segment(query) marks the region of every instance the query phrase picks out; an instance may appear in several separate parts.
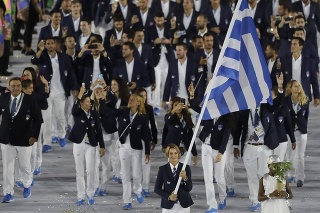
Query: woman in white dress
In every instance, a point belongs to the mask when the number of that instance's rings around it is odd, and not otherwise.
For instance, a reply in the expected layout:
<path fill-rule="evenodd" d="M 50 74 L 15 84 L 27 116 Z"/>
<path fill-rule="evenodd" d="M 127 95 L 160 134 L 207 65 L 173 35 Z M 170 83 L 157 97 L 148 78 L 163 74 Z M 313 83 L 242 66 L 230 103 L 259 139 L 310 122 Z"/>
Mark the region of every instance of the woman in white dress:
<path fill-rule="evenodd" d="M 283 190 L 279 191 L 276 189 L 277 183 L 278 180 L 274 176 L 274 172 L 270 166 L 271 163 L 277 163 L 281 162 L 279 156 L 275 155 L 270 155 L 268 161 L 267 161 L 269 169 L 269 173 L 265 174 L 260 180 L 259 187 L 258 199 L 261 204 L 261 213 L 289 213 L 290 209 L 289 208 L 290 204 L 287 199 L 292 199 L 293 195 L 290 187 L 288 183 L 287 179 L 283 181 L 284 186 L 285 186 Z"/>

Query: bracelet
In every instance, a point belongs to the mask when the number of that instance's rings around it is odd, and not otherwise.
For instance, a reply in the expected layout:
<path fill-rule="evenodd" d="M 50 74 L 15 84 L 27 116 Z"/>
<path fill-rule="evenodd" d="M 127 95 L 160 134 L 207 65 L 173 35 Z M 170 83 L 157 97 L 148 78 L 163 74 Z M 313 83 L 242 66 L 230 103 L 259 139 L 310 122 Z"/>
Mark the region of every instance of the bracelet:
<path fill-rule="evenodd" d="M 270 194 L 268 194 L 266 195 L 269 200 L 271 199 Z"/>
<path fill-rule="evenodd" d="M 288 192 L 287 195 L 286 199 L 287 199 L 291 196 L 290 195 Z"/>

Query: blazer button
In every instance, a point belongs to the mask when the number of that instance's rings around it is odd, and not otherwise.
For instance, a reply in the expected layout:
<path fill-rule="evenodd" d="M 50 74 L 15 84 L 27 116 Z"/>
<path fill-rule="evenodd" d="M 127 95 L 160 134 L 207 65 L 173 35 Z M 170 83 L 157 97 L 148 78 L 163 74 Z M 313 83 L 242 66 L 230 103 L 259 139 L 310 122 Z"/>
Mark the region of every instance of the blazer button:
<path fill-rule="evenodd" d="M 92 75 L 91 76 L 92 78 Z"/>
<path fill-rule="evenodd" d="M 183 132 L 180 133 L 183 134 Z"/>
<path fill-rule="evenodd" d="M 294 117 L 297 118 L 297 116 Z"/>
<path fill-rule="evenodd" d="M 88 129 L 88 127 L 85 128 Z"/>

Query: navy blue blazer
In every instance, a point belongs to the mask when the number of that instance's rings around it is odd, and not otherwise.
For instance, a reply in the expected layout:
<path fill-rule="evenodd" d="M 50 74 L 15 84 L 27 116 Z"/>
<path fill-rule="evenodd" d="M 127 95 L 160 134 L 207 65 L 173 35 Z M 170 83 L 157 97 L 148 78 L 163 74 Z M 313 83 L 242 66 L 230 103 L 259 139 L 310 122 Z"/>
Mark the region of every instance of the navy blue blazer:
<path fill-rule="evenodd" d="M 72 109 L 72 114 L 74 118 L 74 125 L 68 138 L 71 142 L 79 144 L 84 140 L 85 134 L 87 134 L 89 142 L 91 146 L 95 147 L 99 144 L 100 148 L 105 148 L 104 143 L 101 126 L 98 114 L 96 111 L 90 109 L 90 117 L 88 118 L 86 114 L 80 105 L 80 101 L 81 100 L 77 99 L 74 104 L 74 105 Z"/>
<path fill-rule="evenodd" d="M 91 54 L 87 54 L 79 58 L 78 57 L 75 59 L 75 63 L 82 71 L 79 73 L 83 73 L 82 79 L 82 83 L 85 83 L 85 86 L 87 90 L 89 90 L 91 85 L 95 80 L 96 79 L 92 79 L 93 74 L 94 62 L 93 56 Z M 102 53 L 100 54 L 99 65 L 100 71 L 103 75 L 103 77 L 105 81 L 109 86 L 110 83 L 110 78 L 112 73 L 110 65 L 111 64 L 110 59 L 109 57 L 104 57 Z"/>
<path fill-rule="evenodd" d="M 186 40 L 186 42 L 184 42 L 188 45 L 191 45 L 193 37 L 196 35 L 197 35 L 196 22 L 197 16 L 198 18 L 199 13 L 194 10 L 193 11 L 190 23 L 187 29 L 185 27 L 183 23 L 183 19 L 185 15 L 183 10 L 181 11 L 177 11 L 176 14 L 176 29 L 172 30 L 172 35 L 177 31 L 186 31 L 186 34 L 181 36 L 180 35 L 179 42 L 183 42 L 185 38 Z"/>
<path fill-rule="evenodd" d="M 98 25 L 104 17 L 106 15 L 110 2 L 110 0 L 98 0 L 99 2 L 97 4 L 94 17 L 94 22 L 95 26 L 99 26 Z"/>
<path fill-rule="evenodd" d="M 179 85 L 179 81 L 178 64 L 179 63 L 178 59 L 170 60 L 169 65 L 168 74 L 166 79 L 164 91 L 163 96 L 163 101 L 169 101 L 170 96 L 172 97 L 176 97 L 177 95 L 179 86 L 184 86 L 188 88 L 192 80 L 196 77 L 195 74 L 196 67 L 194 62 L 193 59 L 187 58 L 184 64 L 187 60 L 186 76 L 185 81 L 185 85 Z M 188 95 L 189 97 L 189 92 L 187 89 Z"/>
<path fill-rule="evenodd" d="M 141 115 L 137 114 L 133 120 L 134 121 L 130 124 L 130 109 L 118 109 L 120 110 L 116 110 L 116 115 L 118 118 L 118 133 L 120 138 L 119 139 L 122 145 L 123 144 L 124 144 L 129 133 L 130 135 L 130 142 L 131 148 L 137 150 L 141 150 L 143 149 L 142 144 L 142 140 L 144 141 L 145 145 L 145 154 L 150 154 L 150 139 L 149 128 L 148 123 L 149 125 L 148 116 L 146 115 Z M 130 126 L 126 129 L 126 128 L 129 124 Z"/>
<path fill-rule="evenodd" d="M 152 48 L 152 56 L 155 68 L 157 66 L 160 60 L 161 52 L 161 44 L 154 44 L 154 40 L 155 40 L 160 37 L 159 36 L 157 30 L 156 25 L 153 25 L 147 28 L 146 27 L 145 36 L 145 43 L 150 45 Z M 174 57 L 174 53 L 172 48 L 171 45 L 167 44 L 165 46 L 167 50 L 167 53 L 165 53 L 166 58 L 168 62 Z M 164 26 L 164 37 L 168 39 L 171 39 L 172 37 L 171 33 L 170 28 L 166 23 Z"/>
<path fill-rule="evenodd" d="M 77 42 L 75 48 L 77 51 L 81 51 L 80 45 L 80 41 L 82 33 L 80 29 L 80 33 L 79 35 L 76 39 Z M 88 44 L 89 43 L 92 36 L 97 36 L 99 35 L 91 32 L 88 38 L 85 43 L 86 44 Z"/>
<path fill-rule="evenodd" d="M 216 44 L 221 47 L 222 47 L 226 34 L 230 24 L 231 20 L 233 14 L 230 7 L 223 4 L 220 4 L 221 9 L 220 18 L 220 22 L 218 25 L 216 22 L 212 11 L 212 7 L 210 4 L 210 7 L 206 8 L 207 9 L 203 11 L 205 15 L 206 14 L 209 21 L 208 25 L 209 27 L 207 28 L 211 29 L 211 27 L 219 27 L 220 29 L 220 33 L 219 35 L 215 34 L 215 44 Z"/>
<path fill-rule="evenodd" d="M 261 122 L 265 132 L 264 140 L 264 144 L 267 146 L 272 150 L 274 150 L 279 144 L 279 139 L 277 133 L 276 127 L 274 121 L 273 111 L 270 105 L 268 104 L 261 104 L 260 109 L 260 116 Z M 242 151 L 248 136 L 248 126 L 250 110 L 243 110 L 238 112 L 237 121 L 233 137 L 233 144 L 235 145 L 239 145 L 241 141 L 241 143 Z"/>
<path fill-rule="evenodd" d="M 291 96 L 286 96 L 284 99 L 284 105 L 286 105 L 288 107 L 290 115 L 290 117 L 294 130 L 300 130 L 301 134 L 305 134 L 308 132 L 307 128 L 309 112 L 309 103 L 299 107 L 301 108 L 299 110 L 296 114 L 293 108 L 292 99 L 291 101 Z"/>
<path fill-rule="evenodd" d="M 301 70 L 301 81 L 303 82 L 300 82 L 305 93 L 309 98 L 311 102 L 312 98 L 311 93 L 311 86 L 312 84 L 313 94 L 314 98 L 320 98 L 319 86 L 317 78 L 317 71 L 315 70 L 314 61 L 306 56 L 302 55 Z M 285 85 L 290 81 L 292 80 L 292 56 L 290 56 L 283 59 L 281 64 L 283 65 L 284 75 L 284 85 Z"/>
<path fill-rule="evenodd" d="M 170 19 L 174 16 L 176 15 L 176 11 L 178 10 L 178 4 L 176 2 L 170 1 L 169 2 L 169 10 L 168 14 L 165 18 L 166 21 L 170 23 Z M 159 10 L 163 12 L 162 9 L 161 4 L 161 0 L 153 0 L 151 5 L 151 9 L 152 7 L 154 11 L 155 11 Z"/>
<path fill-rule="evenodd" d="M 114 14 L 111 13 L 112 9 L 112 4 L 109 5 L 106 17 L 105 18 L 105 22 L 108 23 L 112 20 L 114 16 L 122 16 L 124 20 L 124 28 L 128 29 L 129 27 L 130 29 L 131 19 L 132 17 L 135 10 L 136 10 L 136 6 L 131 2 L 129 0 L 127 4 L 128 10 L 127 15 L 125 19 L 120 8 L 121 7 L 120 2 L 116 3 L 118 4 L 118 6 Z"/>
<path fill-rule="evenodd" d="M 143 43 L 141 44 L 142 48 L 141 55 L 139 53 L 138 49 L 134 49 L 137 51 L 134 51 L 134 57 L 136 58 L 140 58 L 141 62 L 145 65 L 145 69 L 147 70 L 149 81 L 149 85 L 151 84 L 155 84 L 156 82 L 155 77 L 155 73 L 154 66 L 155 68 L 153 61 L 152 54 L 152 50 L 150 46 L 147 44 Z"/>
<path fill-rule="evenodd" d="M 313 44 L 317 45 L 316 40 L 316 31 L 320 29 L 320 18 L 319 5 L 316 3 L 312 1 L 309 1 L 310 7 L 310 12 L 309 16 L 306 21 L 306 25 L 309 29 L 310 30 L 308 36 L 310 41 L 311 38 Z M 292 4 L 292 6 L 293 10 L 297 12 L 302 12 L 304 15 L 303 10 L 302 2 L 298 1 Z"/>
<path fill-rule="evenodd" d="M 292 143 L 296 142 L 295 136 L 294 133 L 294 129 L 293 129 L 291 120 L 290 116 L 290 112 L 288 106 L 284 105 L 281 105 L 281 106 L 275 109 L 274 115 L 274 119 L 278 135 L 279 139 L 279 143 L 288 141 L 287 137 L 287 133 L 288 134 Z"/>
<path fill-rule="evenodd" d="M 153 8 L 149 8 L 146 20 L 145 25 L 143 25 L 141 14 L 139 7 L 135 7 L 137 8 L 133 11 L 133 15 L 136 15 L 138 18 L 139 20 L 140 21 L 134 24 L 131 24 L 131 19 L 130 22 L 130 28 L 134 29 L 132 30 L 139 29 L 145 29 L 150 26 L 154 25 L 154 16 L 155 10 Z"/>
<path fill-rule="evenodd" d="M 48 25 L 41 28 L 40 33 L 38 39 L 38 43 L 42 40 L 46 40 L 47 38 L 51 38 L 53 37 L 52 32 L 51 23 L 48 24 Z M 60 37 L 62 37 L 62 28 L 60 24 L 59 38 Z"/>
<path fill-rule="evenodd" d="M 180 173 L 183 165 L 184 164 L 179 162 L 179 164 L 177 170 L 177 174 L 175 178 L 174 179 L 173 174 L 169 163 L 159 167 L 157 178 L 155 183 L 154 192 L 160 196 L 161 198 L 161 208 L 170 209 L 172 208 L 175 203 L 175 201 L 171 201 L 170 202 L 169 197 L 171 194 L 175 189 L 178 179 Z M 185 171 L 188 178 L 187 181 L 181 181 L 181 184 L 177 193 L 177 198 L 180 204 L 183 208 L 187 208 L 193 205 L 193 201 L 191 197 L 189 192 L 191 191 L 193 186 L 192 184 L 192 180 L 190 166 L 186 165 Z"/>
<path fill-rule="evenodd" d="M 41 124 L 43 121 L 40 107 L 35 96 L 31 96 L 26 94 L 21 94 L 22 96 L 20 108 L 15 117 L 12 118 L 10 111 L 11 105 L 11 93 L 10 92 L 4 93 L 0 96 L 0 114 L 2 115 L 2 119 L 0 127 L 0 143 L 5 144 L 10 144 L 14 146 L 24 146 L 22 147 L 30 146 L 29 141 L 30 137 L 38 138 L 40 131 Z"/>
<path fill-rule="evenodd" d="M 139 58 L 135 58 L 134 60 L 134 64 L 133 69 L 131 80 L 132 82 L 136 82 L 137 86 L 136 88 L 143 87 L 147 87 L 150 85 L 149 80 L 148 74 L 144 64 Z M 124 79 L 125 82 L 129 82 L 128 77 L 128 73 L 126 67 L 126 63 L 125 59 L 121 59 L 117 64 L 114 69 L 112 78 L 116 77 L 120 77 Z"/>
<path fill-rule="evenodd" d="M 80 25 L 80 21 L 79 22 L 79 26 L 78 31 L 75 31 L 74 29 L 74 25 L 72 17 L 72 15 L 68 15 L 70 16 L 67 16 L 63 18 L 62 18 L 61 22 L 61 26 L 63 27 L 67 27 L 68 29 L 67 34 L 73 36 L 74 36 L 75 40 L 78 41 L 78 39 L 81 34 Z M 82 16 L 80 16 L 80 20 L 81 20 Z"/>
<path fill-rule="evenodd" d="M 276 86 L 278 85 L 277 80 L 277 76 L 280 76 L 281 72 L 283 73 L 283 70 L 281 69 L 283 66 L 280 67 L 280 69 L 277 69 L 277 60 L 279 59 L 281 63 L 281 60 L 278 56 L 274 63 L 270 74 L 272 85 L 272 86 Z M 267 62 L 268 64 L 268 61 Z"/>
<path fill-rule="evenodd" d="M 63 86 L 66 97 L 70 95 L 70 91 L 73 90 L 78 90 L 79 88 L 72 65 L 71 60 L 71 58 L 67 55 L 63 53 L 58 53 L 57 51 L 58 57 L 60 75 L 60 79 Z M 50 87 L 50 84 L 53 73 L 52 66 L 50 57 L 47 51 L 48 50 L 44 50 L 41 55 L 40 58 L 36 58 L 34 55 L 31 59 L 31 63 L 39 66 L 39 75 L 43 75 L 48 82 Z"/>
<path fill-rule="evenodd" d="M 191 141 L 193 134 L 193 129 L 188 127 L 187 125 L 183 126 L 182 122 L 179 119 L 176 114 L 167 113 L 164 118 L 165 122 L 165 126 L 164 126 L 162 138 L 163 138 L 162 143 L 162 147 L 165 148 L 171 143 L 176 144 L 179 148 L 181 142 L 183 143 L 187 151 L 188 149 L 189 151 Z M 194 143 L 191 151 L 193 155 L 193 156 L 197 156 L 197 151 L 195 143 Z"/>

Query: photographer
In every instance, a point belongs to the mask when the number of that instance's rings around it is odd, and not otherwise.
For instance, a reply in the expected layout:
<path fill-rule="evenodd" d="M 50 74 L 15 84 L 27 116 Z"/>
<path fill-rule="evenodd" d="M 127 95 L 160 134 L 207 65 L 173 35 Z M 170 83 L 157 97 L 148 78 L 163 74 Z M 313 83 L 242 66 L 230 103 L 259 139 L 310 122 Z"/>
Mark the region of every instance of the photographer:
<path fill-rule="evenodd" d="M 171 99 L 170 105 L 170 109 L 165 116 L 165 124 L 163 132 L 163 139 L 162 143 L 163 151 L 170 143 L 176 144 L 180 148 L 181 154 L 184 158 L 180 160 L 183 161 L 186 155 L 183 154 L 190 148 L 190 144 L 193 133 L 193 129 L 194 125 L 191 118 L 191 114 L 188 107 L 185 104 L 185 100 L 179 97 L 175 97 Z M 191 152 L 194 157 L 193 162 L 196 167 L 197 164 L 197 152 L 195 144 L 194 144 Z"/>

